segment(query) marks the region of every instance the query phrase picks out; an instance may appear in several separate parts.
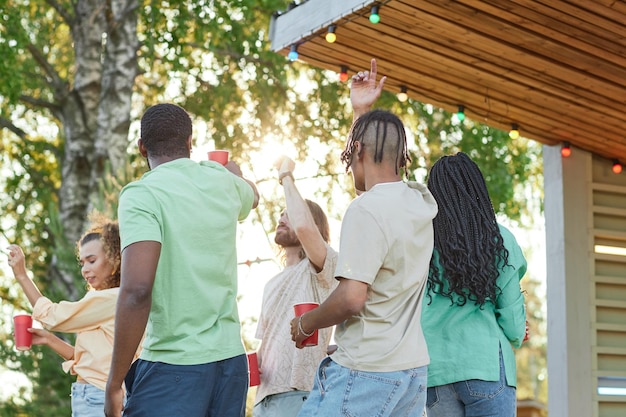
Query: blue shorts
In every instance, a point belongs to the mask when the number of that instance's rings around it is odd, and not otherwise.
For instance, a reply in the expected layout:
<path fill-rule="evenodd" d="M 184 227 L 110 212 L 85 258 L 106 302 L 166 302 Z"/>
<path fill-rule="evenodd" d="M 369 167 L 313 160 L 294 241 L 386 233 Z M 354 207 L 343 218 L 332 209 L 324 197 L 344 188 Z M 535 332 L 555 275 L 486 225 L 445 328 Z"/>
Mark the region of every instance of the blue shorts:
<path fill-rule="evenodd" d="M 104 417 L 104 404 L 105 392 L 101 389 L 88 383 L 73 382 L 71 388 L 71 401 L 72 417 Z"/>
<path fill-rule="evenodd" d="M 418 417 L 422 416 L 426 400 L 427 366 L 392 372 L 367 372 L 349 369 L 339 365 L 328 356 L 320 364 L 315 380 L 314 387 L 297 417 L 345 416 L 389 417 L 393 416 Z"/>
<path fill-rule="evenodd" d="M 170 417 L 174 416 L 195 417 L 244 417 L 248 384 L 248 367 L 246 354 L 229 359 L 198 365 L 174 365 L 157 362 L 151 362 L 139 359 L 133 364 L 126 377 L 127 400 L 124 410 L 123 417 Z"/>

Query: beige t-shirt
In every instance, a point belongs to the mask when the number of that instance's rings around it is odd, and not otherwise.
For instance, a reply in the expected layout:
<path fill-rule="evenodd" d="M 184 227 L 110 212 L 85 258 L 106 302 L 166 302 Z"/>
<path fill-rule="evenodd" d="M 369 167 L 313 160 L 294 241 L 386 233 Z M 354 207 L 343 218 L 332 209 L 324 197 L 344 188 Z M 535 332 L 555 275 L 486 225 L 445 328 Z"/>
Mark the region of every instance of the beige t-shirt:
<path fill-rule="evenodd" d="M 437 204 L 426 187 L 416 183 L 393 182 L 378 184 L 354 200 L 347 209 L 342 224 L 340 248 L 335 276 L 364 282 L 369 285 L 367 301 L 361 312 L 336 326 L 335 337 L 338 349 L 332 356 L 333 360 L 347 368 L 371 372 L 390 372 L 425 366 L 430 362 L 421 326 L 422 300 L 433 248 L 433 231 L 432 220 L 437 212 Z"/>
<path fill-rule="evenodd" d="M 262 308 L 255 337 L 263 340 L 257 352 L 261 374 L 261 383 L 257 389 L 255 404 L 267 396 L 294 390 L 311 391 L 313 384 L 314 376 L 320 361 L 326 356 L 326 351 L 332 335 L 332 328 L 318 329 L 318 346 L 296 349 L 295 344 L 291 339 L 290 322 L 294 315 L 293 304 L 305 302 L 315 302 L 322 303 L 336 287 L 338 283 L 334 278 L 334 272 L 337 260 L 337 252 L 327 245 L 327 254 L 322 272 L 317 273 L 307 257 L 295 265 L 287 267 L 267 283 L 264 289 Z"/>

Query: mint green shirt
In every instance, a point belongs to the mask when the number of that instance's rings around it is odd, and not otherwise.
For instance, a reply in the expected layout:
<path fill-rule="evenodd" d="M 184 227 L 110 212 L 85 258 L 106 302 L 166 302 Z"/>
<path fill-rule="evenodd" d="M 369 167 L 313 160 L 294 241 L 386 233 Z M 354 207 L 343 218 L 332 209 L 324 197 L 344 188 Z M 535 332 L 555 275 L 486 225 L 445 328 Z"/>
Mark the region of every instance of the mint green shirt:
<path fill-rule="evenodd" d="M 158 166 L 140 179 L 125 186 L 120 195 L 118 213 L 122 245 L 122 250 L 131 244 L 142 241 L 154 241 L 162 243 L 152 294 L 152 304 L 141 355 L 142 359 L 180 365 L 202 364 L 230 358 L 244 353 L 236 301 L 237 286 L 236 232 L 238 221 L 246 218 L 252 207 L 254 196 L 252 187 L 241 178 L 231 173 L 218 163 L 207 161 L 197 163 L 185 157 Z"/>
<path fill-rule="evenodd" d="M 499 381 L 499 350 L 502 349 L 507 382 L 511 386 L 516 386 L 516 366 L 513 347 L 520 347 L 524 338 L 526 317 L 524 299 L 520 286 L 520 281 L 526 272 L 527 264 L 521 250 L 514 237 L 509 230 L 500 225 L 505 248 L 509 251 L 508 265 L 502 268 L 496 284 L 503 292 L 496 298 L 496 304 L 486 302 L 482 309 L 469 300 L 464 306 L 452 305 L 450 298 L 429 291 L 423 300 L 422 324 L 431 361 L 428 370 L 428 386 L 433 387 L 473 379 L 488 381 Z M 439 254 L 435 251 L 433 256 L 436 261 Z"/>

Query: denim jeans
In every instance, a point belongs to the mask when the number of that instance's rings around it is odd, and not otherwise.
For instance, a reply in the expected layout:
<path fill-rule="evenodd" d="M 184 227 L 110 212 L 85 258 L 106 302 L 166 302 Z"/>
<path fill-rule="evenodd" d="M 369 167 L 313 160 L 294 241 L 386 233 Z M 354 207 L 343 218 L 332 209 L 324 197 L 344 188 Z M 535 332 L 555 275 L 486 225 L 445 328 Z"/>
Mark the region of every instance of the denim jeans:
<path fill-rule="evenodd" d="M 246 355 L 240 355 L 229 359 L 198 365 L 174 365 L 157 362 L 152 362 L 139 359 L 131 367 L 125 379 L 127 391 L 127 401 L 123 413 L 125 417 L 245 417 L 245 404 L 248 387 L 248 367 Z"/>
<path fill-rule="evenodd" d="M 71 401 L 72 417 L 104 417 L 104 404 L 105 392 L 91 384 L 74 382 L 71 387 Z"/>
<path fill-rule="evenodd" d="M 427 399 L 427 417 L 516 417 L 516 388 L 507 385 L 503 360 L 500 352 L 500 381 L 467 380 L 445 385 L 428 388 Z"/>
<path fill-rule="evenodd" d="M 309 392 L 307 391 L 298 391 L 296 390 L 267 396 L 253 407 L 253 417 L 296 417 L 301 409 L 304 402 L 308 398 Z"/>
<path fill-rule="evenodd" d="M 338 416 L 363 417 L 421 417 L 426 399 L 427 366 L 394 372 L 367 372 L 349 369 L 341 366 L 334 362 L 329 356 L 321 362 L 315 380 L 314 386 L 298 417 Z"/>

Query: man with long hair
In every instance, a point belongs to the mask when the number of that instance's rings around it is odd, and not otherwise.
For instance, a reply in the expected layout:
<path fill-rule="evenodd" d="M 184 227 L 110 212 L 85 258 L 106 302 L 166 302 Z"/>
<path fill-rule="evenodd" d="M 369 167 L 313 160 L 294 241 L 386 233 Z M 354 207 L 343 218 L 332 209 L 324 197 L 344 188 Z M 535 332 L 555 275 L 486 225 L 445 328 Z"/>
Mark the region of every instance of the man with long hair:
<path fill-rule="evenodd" d="M 289 157 L 281 157 L 276 164 L 279 181 L 284 190 L 286 207 L 282 213 L 276 228 L 275 241 L 282 251 L 285 268 L 267 283 L 264 290 L 262 309 L 259 319 L 256 337 L 262 340 L 258 353 L 260 362 L 261 382 L 257 390 L 253 417 L 296 417 L 312 387 L 317 366 L 325 356 L 332 334 L 332 328 L 319 330 L 318 344 L 301 350 L 296 348 L 291 341 L 289 325 L 285 318 L 294 315 L 293 305 L 297 303 L 310 302 L 322 303 L 337 285 L 334 274 L 338 253 L 329 246 L 330 236 L 329 224 L 325 213 L 316 203 L 302 198 L 296 186 L 293 174 L 295 164 Z"/>

